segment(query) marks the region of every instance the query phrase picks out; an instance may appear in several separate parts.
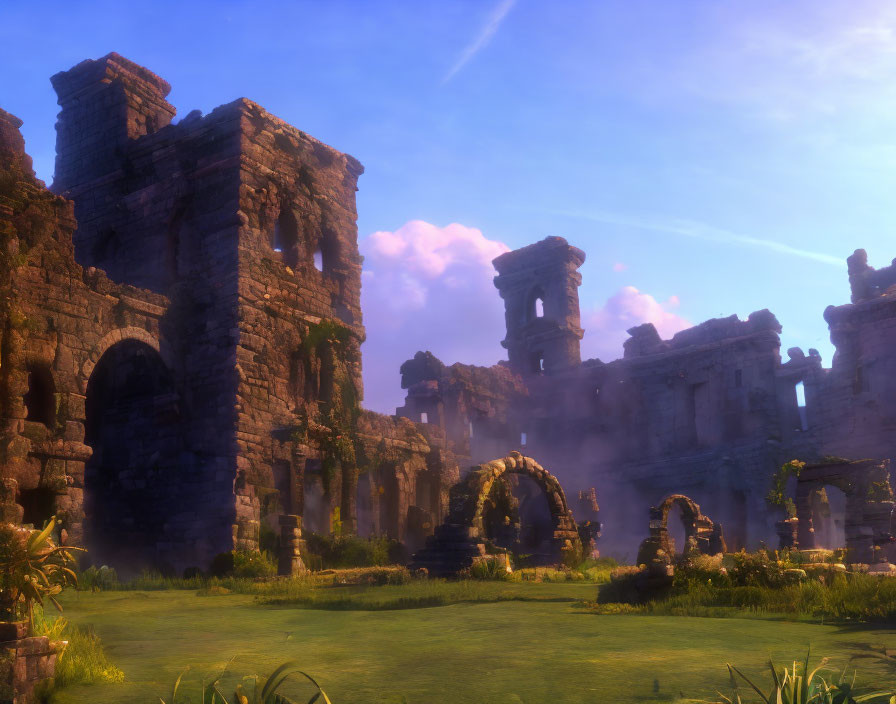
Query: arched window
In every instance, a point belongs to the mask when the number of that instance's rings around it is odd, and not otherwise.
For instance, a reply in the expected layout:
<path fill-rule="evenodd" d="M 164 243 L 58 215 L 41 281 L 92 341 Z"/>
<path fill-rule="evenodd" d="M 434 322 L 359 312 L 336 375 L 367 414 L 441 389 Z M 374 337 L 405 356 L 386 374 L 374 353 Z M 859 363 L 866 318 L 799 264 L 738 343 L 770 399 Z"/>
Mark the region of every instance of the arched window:
<path fill-rule="evenodd" d="M 28 389 L 23 399 L 26 407 L 26 420 L 41 423 L 51 428 L 55 425 L 56 416 L 55 387 L 51 371 L 47 365 L 41 364 L 31 364 L 27 366 L 28 382 Z"/>
<path fill-rule="evenodd" d="M 298 250 L 299 230 L 298 223 L 291 209 L 285 207 L 281 211 L 275 224 L 272 242 L 273 250 L 280 254 L 283 262 L 294 269 L 298 263 Z"/>
<path fill-rule="evenodd" d="M 524 323 L 528 323 L 535 319 L 544 317 L 544 299 L 545 297 L 543 289 L 539 286 L 535 286 L 529 293 L 526 303 Z"/>
<path fill-rule="evenodd" d="M 320 245 L 318 245 L 313 254 L 312 260 L 314 268 L 321 272 L 324 272 L 323 255 Z"/>
<path fill-rule="evenodd" d="M 532 354 L 531 373 L 536 374 L 542 374 L 545 370 L 545 364 L 544 353 L 541 351 L 537 351 Z"/>

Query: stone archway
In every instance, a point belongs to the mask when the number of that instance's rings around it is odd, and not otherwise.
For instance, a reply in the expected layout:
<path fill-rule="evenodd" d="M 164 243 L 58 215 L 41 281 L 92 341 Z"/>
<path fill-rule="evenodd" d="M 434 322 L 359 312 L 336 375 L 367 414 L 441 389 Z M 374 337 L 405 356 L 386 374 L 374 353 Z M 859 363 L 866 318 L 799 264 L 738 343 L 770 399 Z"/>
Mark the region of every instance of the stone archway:
<path fill-rule="evenodd" d="M 513 451 L 508 457 L 478 465 L 460 482 L 451 488 L 448 515 L 427 543 L 426 547 L 414 556 L 413 567 L 425 567 L 433 575 L 454 574 L 486 556 L 487 527 L 486 522 L 486 511 L 490 495 L 497 482 L 502 482 L 508 474 L 526 475 L 538 484 L 547 497 L 553 528 L 551 544 L 551 557 L 556 564 L 581 556 L 582 545 L 572 513 L 568 506 L 565 494 L 558 480 L 533 459 Z"/>
<path fill-rule="evenodd" d="M 650 507 L 649 537 L 643 541 L 639 549 L 637 564 L 650 564 L 661 549 L 668 560 L 675 555 L 676 549 L 675 542 L 669 532 L 668 521 L 670 511 L 675 507 L 680 508 L 686 543 L 683 547 L 683 552 L 687 553 L 689 546 L 693 545 L 701 552 L 707 554 L 716 554 L 725 550 L 725 546 L 720 523 L 716 524 L 701 512 L 699 505 L 687 496 L 680 494 L 666 496 L 657 506 Z"/>
<path fill-rule="evenodd" d="M 797 478 L 796 497 L 798 544 L 801 549 L 812 549 L 816 547 L 814 524 L 814 510 L 813 494 L 823 487 L 832 486 L 842 491 L 846 498 L 846 507 L 844 529 L 850 562 L 869 563 L 876 561 L 875 547 L 883 548 L 894 541 L 890 531 L 890 523 L 894 505 L 889 473 L 889 460 L 866 459 L 856 461 L 840 460 L 804 467 Z"/>
<path fill-rule="evenodd" d="M 178 561 L 180 551 L 173 546 L 185 538 L 189 526 L 199 513 L 199 492 L 191 488 L 191 468 L 185 465 L 180 431 L 181 411 L 172 373 L 155 348 L 142 340 L 124 339 L 111 345 L 93 367 L 87 384 L 85 442 L 94 450 L 85 468 L 85 542 L 92 560 L 126 571 L 166 567 Z"/>

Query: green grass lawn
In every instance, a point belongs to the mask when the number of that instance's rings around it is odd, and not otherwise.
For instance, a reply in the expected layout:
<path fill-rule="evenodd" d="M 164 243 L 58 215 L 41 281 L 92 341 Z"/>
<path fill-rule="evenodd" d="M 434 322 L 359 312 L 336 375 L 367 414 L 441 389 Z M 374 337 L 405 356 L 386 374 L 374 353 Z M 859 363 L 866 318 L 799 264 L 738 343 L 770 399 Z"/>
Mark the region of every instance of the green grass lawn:
<path fill-rule="evenodd" d="M 59 693 L 57 702 L 157 704 L 187 663 L 201 673 L 222 666 L 235 655 L 234 670 L 240 673 L 268 672 L 283 660 L 292 659 L 317 678 L 335 704 L 462 704 L 659 702 L 672 700 L 680 691 L 693 698 L 706 698 L 727 685 L 726 660 L 757 674 L 770 654 L 777 661 L 804 654 L 809 643 L 817 656 L 827 655 L 842 665 L 866 643 L 896 648 L 896 631 L 743 618 L 702 618 L 632 615 L 593 615 L 576 603 L 594 597 L 594 584 L 560 584 L 495 585 L 537 601 L 503 601 L 396 610 L 352 610 L 301 608 L 291 605 L 260 605 L 249 595 L 197 596 L 195 591 L 69 593 L 64 597 L 65 614 L 74 624 L 92 626 L 102 639 L 110 659 L 126 673 L 126 683 L 71 687 Z M 860 680 L 873 676 L 895 685 L 894 677 L 871 661 L 858 661 Z M 373 587 L 366 590 L 373 595 L 399 593 L 404 587 Z"/>

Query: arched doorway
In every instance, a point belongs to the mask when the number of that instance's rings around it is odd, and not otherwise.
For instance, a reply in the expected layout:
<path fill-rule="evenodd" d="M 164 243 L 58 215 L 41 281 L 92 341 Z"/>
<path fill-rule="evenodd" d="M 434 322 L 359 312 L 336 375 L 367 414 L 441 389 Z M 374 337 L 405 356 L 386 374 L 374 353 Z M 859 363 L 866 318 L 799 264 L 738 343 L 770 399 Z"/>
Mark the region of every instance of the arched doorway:
<path fill-rule="evenodd" d="M 139 340 L 126 339 L 110 347 L 95 365 L 87 386 L 85 441 L 94 451 L 85 468 L 85 540 L 90 558 L 95 564 L 109 564 L 124 572 L 137 572 L 146 568 L 163 568 L 178 562 L 171 536 L 184 540 L 185 525 L 196 513 L 197 505 L 190 505 L 200 492 L 189 490 L 190 472 L 181 455 L 181 415 L 173 377 L 156 350 Z M 170 522 L 179 516 L 184 522 L 176 526 Z"/>

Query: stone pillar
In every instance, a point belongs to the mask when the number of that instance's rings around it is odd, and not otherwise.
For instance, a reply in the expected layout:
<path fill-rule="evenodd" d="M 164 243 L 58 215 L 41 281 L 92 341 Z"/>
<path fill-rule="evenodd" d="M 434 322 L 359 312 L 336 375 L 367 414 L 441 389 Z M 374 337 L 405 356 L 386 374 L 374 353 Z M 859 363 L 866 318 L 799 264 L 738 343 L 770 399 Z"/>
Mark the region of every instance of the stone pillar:
<path fill-rule="evenodd" d="M 28 636 L 28 622 L 14 622 L 12 623 L 0 623 L 0 704 L 31 704 L 35 701 L 34 692 L 36 684 L 53 678 L 58 656 L 65 646 L 64 642 L 52 642 L 45 636 Z"/>
<path fill-rule="evenodd" d="M 301 517 L 296 515 L 288 514 L 279 516 L 279 522 L 281 534 L 280 550 L 278 566 L 278 574 L 284 576 L 293 576 L 307 572 L 301 556 L 301 550 L 303 543 L 301 536 Z"/>
<path fill-rule="evenodd" d="M 776 532 L 779 539 L 779 545 L 780 549 L 786 549 L 797 548 L 800 544 L 798 538 L 798 531 L 799 521 L 795 518 L 788 518 L 775 523 Z"/>
<path fill-rule="evenodd" d="M 798 483 L 797 486 L 795 503 L 797 512 L 798 522 L 798 544 L 801 549 L 813 549 L 816 547 L 811 496 L 819 487 L 808 483 Z"/>

